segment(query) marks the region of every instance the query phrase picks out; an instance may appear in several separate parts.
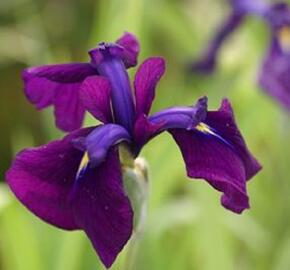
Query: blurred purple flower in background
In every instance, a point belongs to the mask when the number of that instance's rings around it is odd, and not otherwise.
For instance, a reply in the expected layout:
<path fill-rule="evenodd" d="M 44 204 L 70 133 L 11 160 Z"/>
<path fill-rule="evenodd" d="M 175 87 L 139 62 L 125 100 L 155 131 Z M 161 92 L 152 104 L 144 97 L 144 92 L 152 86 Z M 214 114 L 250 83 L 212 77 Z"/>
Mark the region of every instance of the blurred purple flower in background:
<path fill-rule="evenodd" d="M 285 3 L 268 4 L 261 0 L 232 0 L 230 1 L 232 8 L 231 13 L 219 29 L 215 35 L 201 59 L 192 63 L 190 67 L 191 72 L 200 73 L 212 73 L 216 67 L 218 53 L 223 43 L 241 24 L 244 20 L 245 16 L 256 16 L 262 18 L 268 26 L 271 32 L 271 38 L 269 43 L 269 47 L 262 62 L 258 77 L 258 81 L 261 88 L 280 103 L 285 108 L 290 112 L 290 81 L 288 75 L 290 71 L 290 11 L 289 6 Z"/>
<path fill-rule="evenodd" d="M 154 137 L 164 131 L 169 131 L 180 148 L 186 167 L 188 176 L 192 178 L 203 178 L 213 187 L 223 193 L 221 201 L 224 207 L 238 213 L 249 207 L 246 182 L 262 168 L 249 151 L 236 125 L 229 101 L 223 100 L 219 111 L 207 111 L 207 100 L 204 96 L 193 106 L 173 107 L 148 115 L 155 95 L 155 87 L 165 71 L 165 63 L 162 58 L 154 57 L 145 60 L 138 69 L 135 76 L 133 93 L 126 68 L 135 64 L 139 50 L 138 42 L 132 35 L 127 34 L 115 44 L 102 43 L 96 48 L 89 52 L 91 59 L 90 64 L 72 64 L 48 66 L 27 69 L 24 73 L 25 88 L 28 98 L 40 108 L 53 104 L 56 108 L 56 117 L 60 127 L 66 130 L 80 127 L 85 109 L 104 124 L 93 127 L 78 129 L 70 133 L 61 140 L 54 141 L 39 147 L 26 149 L 19 153 L 6 175 L 7 182 L 18 199 L 37 216 L 49 223 L 60 228 L 68 230 L 82 229 L 86 232 L 100 258 L 106 267 L 110 267 L 131 236 L 133 228 L 133 212 L 131 204 L 122 183 L 122 160 L 119 155 L 118 145 L 122 144 L 135 159 L 145 144 Z"/>

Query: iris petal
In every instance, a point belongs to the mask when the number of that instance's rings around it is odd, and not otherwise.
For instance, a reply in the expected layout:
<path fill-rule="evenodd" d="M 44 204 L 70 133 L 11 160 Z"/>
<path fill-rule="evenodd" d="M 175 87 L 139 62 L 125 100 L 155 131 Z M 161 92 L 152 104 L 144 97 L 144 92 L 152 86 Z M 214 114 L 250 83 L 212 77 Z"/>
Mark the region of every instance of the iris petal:
<path fill-rule="evenodd" d="M 78 91 L 81 83 L 86 77 L 97 73 L 89 64 L 83 63 L 74 63 L 72 64 L 48 65 L 29 68 L 24 70 L 23 75 L 24 85 L 24 89 L 26 96 L 30 102 L 34 104 L 38 109 L 42 109 L 50 105 L 55 105 L 56 126 L 65 131 L 71 131 L 80 127 L 82 123 L 84 115 L 84 108 L 78 97 Z"/>
<path fill-rule="evenodd" d="M 265 16 L 272 29 L 272 37 L 270 45 L 267 51 L 260 69 L 259 78 L 259 84 L 263 90 L 276 100 L 286 109 L 290 112 L 290 89 L 289 85 L 290 59 L 290 35 L 289 31 L 290 19 L 290 7 L 285 3 L 278 3 L 270 6 Z"/>
<path fill-rule="evenodd" d="M 75 223 L 71 207 L 68 201 L 69 195 L 73 186 L 78 168 L 83 155 L 82 152 L 73 147 L 71 141 L 79 137 L 87 135 L 92 129 L 81 129 L 68 135 L 61 140 L 50 142 L 49 144 L 34 148 L 26 149 L 20 152 L 17 156 L 11 167 L 6 174 L 6 179 L 11 189 L 19 200 L 31 211 L 36 215 L 47 222 L 61 228 L 70 230 L 79 228 Z"/>
<path fill-rule="evenodd" d="M 216 189 L 223 192 L 222 203 L 225 207 L 237 213 L 241 213 L 244 209 L 249 208 L 249 204 L 246 189 L 246 181 L 255 175 L 261 168 L 259 164 L 249 151 L 236 125 L 230 105 L 228 101 L 224 100 L 219 111 L 213 112 L 208 112 L 205 124 L 212 129 L 213 134 L 207 130 L 191 130 L 173 129 L 169 131 L 173 136 L 181 151 L 185 162 L 188 176 L 192 178 L 203 178 Z"/>
<path fill-rule="evenodd" d="M 139 54 L 140 48 L 139 42 L 136 37 L 132 34 L 127 32 L 125 32 L 122 37 L 117 40 L 116 43 L 117 44 L 123 47 L 124 49 L 122 53 L 122 59 L 126 67 L 127 68 L 132 67 L 137 65 L 137 59 Z"/>
<path fill-rule="evenodd" d="M 56 126 L 65 131 L 71 131 L 77 129 L 82 126 L 83 121 L 85 112 L 85 108 L 79 98 L 78 91 L 80 87 L 80 83 L 76 83 L 72 84 L 66 84 L 57 86 L 55 93 L 54 100 L 54 111 Z"/>
<path fill-rule="evenodd" d="M 283 52 L 280 47 L 277 40 L 274 38 L 270 47 L 262 64 L 259 76 L 259 84 L 264 91 L 276 100 L 286 109 L 290 112 L 290 83 L 289 79 L 290 65 L 290 55 Z"/>
<path fill-rule="evenodd" d="M 117 151 L 112 148 L 109 152 L 105 162 L 101 163 L 98 167 L 94 168 L 87 167 L 87 169 L 78 180 L 71 195 L 71 203 L 74 210 L 74 215 L 77 223 L 86 233 L 90 239 L 98 255 L 107 268 L 111 266 L 119 252 L 120 252 L 130 237 L 133 229 L 133 212 L 128 198 L 123 189 L 122 180 L 121 167 Z"/>
<path fill-rule="evenodd" d="M 135 76 L 134 87 L 135 87 L 136 107 L 136 111 L 137 115 L 143 114 L 148 115 L 153 101 L 155 96 L 155 88 L 160 79 L 165 71 L 165 62 L 162 58 L 158 57 L 153 57 L 144 61 L 140 66 Z"/>
<path fill-rule="evenodd" d="M 105 123 L 112 122 L 112 116 L 110 100 L 111 87 L 109 81 L 103 77 L 99 76 L 89 76 L 83 83 L 80 88 L 79 95 L 82 102 L 86 109 L 97 119 Z"/>
<path fill-rule="evenodd" d="M 81 82 L 88 76 L 96 74 L 96 71 L 92 68 L 90 64 L 86 63 L 69 63 L 65 64 L 47 65 L 31 67 L 24 70 L 22 75 L 25 82 L 26 82 L 34 78 L 44 78 L 54 82 L 61 83 L 77 83 Z"/>

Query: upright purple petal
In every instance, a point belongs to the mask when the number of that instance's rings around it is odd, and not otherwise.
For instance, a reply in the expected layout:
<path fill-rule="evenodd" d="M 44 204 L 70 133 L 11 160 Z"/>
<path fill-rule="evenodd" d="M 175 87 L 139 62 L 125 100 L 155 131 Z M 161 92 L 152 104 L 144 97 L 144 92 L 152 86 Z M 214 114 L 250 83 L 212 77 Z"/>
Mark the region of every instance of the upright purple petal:
<path fill-rule="evenodd" d="M 229 102 L 224 100 L 219 111 L 208 112 L 207 117 L 204 122 L 198 125 L 195 130 L 190 131 L 178 129 L 174 129 L 170 131 L 181 150 L 186 166 L 188 176 L 192 178 L 200 178 L 204 179 L 217 190 L 223 192 L 222 203 L 225 207 L 237 213 L 241 213 L 244 209 L 249 208 L 248 196 L 246 190 L 246 181 L 256 174 L 261 168 L 259 164 L 249 151 L 236 125 Z"/>
<path fill-rule="evenodd" d="M 86 232 L 100 258 L 108 269 L 115 260 L 117 256 L 129 239 L 132 233 L 133 225 L 133 212 L 128 198 L 123 189 L 121 167 L 117 151 L 112 149 L 109 153 L 105 162 L 101 163 L 98 167 L 91 169 L 88 168 L 80 177 L 77 182 L 71 195 L 71 202 L 77 224 L 80 227 Z"/>
<path fill-rule="evenodd" d="M 81 83 L 86 77 L 97 73 L 98 72 L 89 65 L 91 64 L 81 63 L 76 63 L 72 64 L 49 65 L 34 67 L 25 69 L 23 73 L 24 87 L 25 94 L 29 101 L 35 105 L 37 109 L 42 109 L 50 105 L 54 105 L 55 107 L 56 125 L 61 129 L 65 131 L 70 131 L 79 128 L 82 123 L 84 115 L 84 108 L 78 98 L 78 91 Z"/>
<path fill-rule="evenodd" d="M 80 88 L 79 95 L 82 102 L 86 109 L 96 118 L 104 123 L 112 122 L 112 116 L 110 100 L 111 87 L 109 82 L 106 78 L 99 76 L 90 76 L 84 81 Z"/>
<path fill-rule="evenodd" d="M 144 61 L 139 67 L 135 77 L 134 85 L 135 89 L 136 107 L 136 111 L 137 115 L 144 114 L 148 115 L 153 101 L 155 96 L 155 88 L 160 79 L 165 71 L 165 62 L 162 58 L 158 57 L 152 57 Z"/>
<path fill-rule="evenodd" d="M 80 228 L 75 222 L 71 206 L 68 201 L 69 197 L 83 153 L 72 146 L 71 141 L 79 137 L 87 135 L 92 129 L 81 129 L 68 135 L 61 140 L 50 142 L 49 144 L 34 148 L 26 149 L 22 151 L 17 155 L 15 160 L 6 174 L 6 179 L 11 189 L 19 200 L 31 211 L 36 215 L 45 221 L 51 224 L 64 229 L 71 230 Z"/>
<path fill-rule="evenodd" d="M 126 67 L 128 68 L 133 67 L 137 65 L 138 55 L 139 55 L 140 47 L 138 39 L 132 34 L 127 32 L 125 32 L 121 38 L 116 41 L 116 43 L 124 48 L 122 58 Z"/>

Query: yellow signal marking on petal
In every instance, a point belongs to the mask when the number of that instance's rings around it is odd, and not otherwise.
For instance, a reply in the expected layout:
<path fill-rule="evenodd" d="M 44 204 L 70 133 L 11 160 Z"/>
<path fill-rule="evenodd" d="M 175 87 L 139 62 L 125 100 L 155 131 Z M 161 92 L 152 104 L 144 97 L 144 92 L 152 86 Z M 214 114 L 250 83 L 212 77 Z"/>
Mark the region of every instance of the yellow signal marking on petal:
<path fill-rule="evenodd" d="M 289 26 L 285 26 L 281 28 L 278 33 L 278 37 L 280 45 L 282 48 L 284 50 L 288 52 L 290 51 L 290 28 Z"/>
<path fill-rule="evenodd" d="M 209 126 L 202 122 L 200 122 L 195 128 L 199 131 L 204 133 L 214 135 L 216 136 L 217 134 L 212 131 Z"/>
<path fill-rule="evenodd" d="M 86 168 L 89 162 L 89 159 L 88 152 L 86 151 L 83 156 L 78 169 L 77 175 L 78 177 L 82 170 L 84 170 Z"/>
<path fill-rule="evenodd" d="M 205 134 L 211 135 L 217 138 L 218 139 L 231 147 L 232 147 L 231 143 L 230 143 L 225 139 L 217 133 L 212 130 L 211 127 L 206 124 L 202 122 L 201 122 L 194 128 L 197 130 Z"/>

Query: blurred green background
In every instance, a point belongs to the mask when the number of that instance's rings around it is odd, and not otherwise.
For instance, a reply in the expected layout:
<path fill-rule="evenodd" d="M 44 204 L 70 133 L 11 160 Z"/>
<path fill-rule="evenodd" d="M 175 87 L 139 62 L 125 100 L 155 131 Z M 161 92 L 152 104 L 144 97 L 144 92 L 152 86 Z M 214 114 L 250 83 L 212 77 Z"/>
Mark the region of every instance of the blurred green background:
<path fill-rule="evenodd" d="M 163 134 L 146 146 L 141 155 L 150 163 L 150 189 L 149 212 L 145 230 L 134 256 L 129 258 L 131 266 L 124 266 L 127 249 L 122 252 L 112 269 L 117 270 L 214 270 L 279 270 L 290 270 L 290 140 L 289 115 L 256 86 L 257 72 L 269 39 L 269 31 L 263 22 L 252 17 L 230 38 L 221 51 L 218 71 L 210 77 L 189 76 L 185 71 L 185 65 L 202 50 L 213 32 L 229 11 L 226 1 L 202 0 L 9 0 L 2 0 L 0 4 L 0 151 L 1 155 L 0 170 L 2 179 L 14 155 L 23 148 L 45 143 L 62 135 L 54 126 L 51 109 L 38 113 L 26 100 L 22 91 L 21 71 L 25 66 L 88 60 L 87 51 L 101 41 L 115 41 L 125 30 L 135 33 L 141 42 L 141 53 L 139 62 L 150 56 L 157 55 L 163 56 L 167 62 L 167 71 L 158 87 L 156 99 L 152 111 L 169 106 L 181 104 L 192 105 L 200 95 L 208 95 L 210 109 L 217 109 L 222 97 L 227 96 L 232 102 L 238 123 L 251 150 L 265 167 L 248 185 L 251 209 L 240 215 L 236 215 L 222 208 L 219 201 L 220 194 L 203 181 L 187 180 L 183 162 L 176 145 L 168 134 Z M 44 223 L 26 210 L 13 196 L 3 181 L 0 187 L 0 270 L 58 270 L 103 269 L 89 242 L 82 232 L 64 232 Z M 93 121 L 88 118 L 85 123 L 89 125 Z"/>

